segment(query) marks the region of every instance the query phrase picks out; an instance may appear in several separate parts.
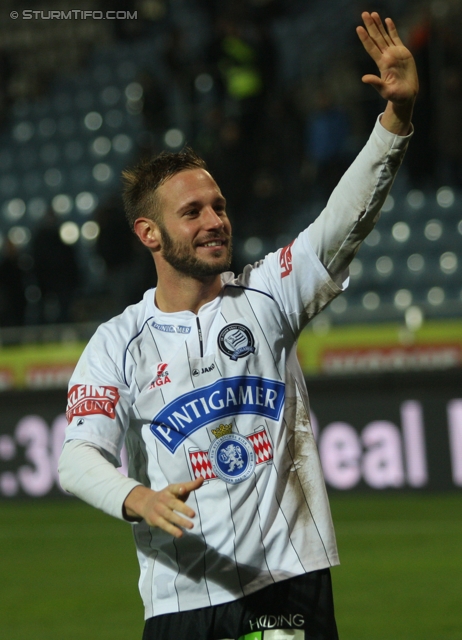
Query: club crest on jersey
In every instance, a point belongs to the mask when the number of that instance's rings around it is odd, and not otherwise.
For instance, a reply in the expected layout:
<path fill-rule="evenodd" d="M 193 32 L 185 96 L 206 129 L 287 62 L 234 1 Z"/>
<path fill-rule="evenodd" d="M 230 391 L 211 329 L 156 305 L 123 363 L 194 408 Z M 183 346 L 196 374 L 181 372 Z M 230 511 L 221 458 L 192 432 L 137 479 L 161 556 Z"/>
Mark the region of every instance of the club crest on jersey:
<path fill-rule="evenodd" d="M 221 437 L 214 441 L 210 447 L 208 454 L 212 468 L 216 476 L 226 482 L 232 484 L 237 484 L 245 481 L 251 476 L 255 468 L 255 453 L 251 445 L 245 437 L 239 434 L 231 433 Z"/>
<path fill-rule="evenodd" d="M 168 364 L 160 362 L 157 366 L 157 374 L 155 379 L 150 383 L 149 389 L 156 388 L 162 386 L 171 382 L 171 380 L 169 377 L 169 373 L 167 370 Z"/>
<path fill-rule="evenodd" d="M 255 341 L 253 335 L 247 326 L 237 323 L 225 326 L 220 332 L 217 339 L 219 348 L 222 352 L 229 356 L 231 360 L 236 361 L 240 358 L 245 357 L 251 354 L 255 353 Z"/>
<path fill-rule="evenodd" d="M 250 476 L 254 467 L 266 463 L 272 463 L 273 457 L 273 449 L 265 427 L 261 426 L 245 437 L 239 434 L 232 434 L 232 425 L 220 424 L 218 428 L 211 430 L 217 439 L 211 446 L 209 451 L 203 451 L 193 448 L 189 449 L 189 458 L 194 478 L 202 477 L 207 481 L 219 479 L 232 484 L 236 484 L 245 480 Z M 249 446 L 253 451 L 255 466 L 248 458 Z M 246 440 L 246 445 L 240 439 L 238 443 L 234 437 L 230 442 L 228 436 L 237 436 Z"/>

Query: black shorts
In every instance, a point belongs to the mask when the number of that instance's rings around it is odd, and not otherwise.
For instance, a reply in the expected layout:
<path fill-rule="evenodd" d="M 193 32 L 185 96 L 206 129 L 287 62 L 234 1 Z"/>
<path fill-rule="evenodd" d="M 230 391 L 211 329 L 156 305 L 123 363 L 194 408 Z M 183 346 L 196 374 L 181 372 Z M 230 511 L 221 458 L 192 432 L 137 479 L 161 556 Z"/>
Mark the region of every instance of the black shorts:
<path fill-rule="evenodd" d="M 142 640 L 286 640 L 338 640 L 334 611 L 331 579 L 329 569 L 312 572 L 273 584 L 254 593 L 234 601 L 220 605 L 152 617 L 146 621 Z"/>

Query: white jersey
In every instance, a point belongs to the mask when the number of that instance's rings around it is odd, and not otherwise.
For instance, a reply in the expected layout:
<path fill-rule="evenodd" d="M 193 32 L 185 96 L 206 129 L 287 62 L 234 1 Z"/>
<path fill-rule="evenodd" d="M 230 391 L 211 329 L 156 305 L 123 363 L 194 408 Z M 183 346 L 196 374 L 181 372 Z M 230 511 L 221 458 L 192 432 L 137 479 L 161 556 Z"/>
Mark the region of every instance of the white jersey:
<path fill-rule="evenodd" d="M 339 563 L 321 469 L 310 424 L 306 389 L 296 356 L 296 339 L 306 322 L 340 292 L 320 263 L 304 232 L 291 246 L 270 255 L 254 268 L 247 268 L 239 279 L 225 273 L 221 296 L 201 308 L 197 316 L 191 312 L 161 313 L 154 304 L 155 290 L 149 290 L 139 304 L 129 307 L 122 315 L 101 326 L 88 345 L 71 380 L 68 413 L 72 421 L 68 436 L 92 442 L 118 458 L 124 437 L 129 454 L 129 475 L 155 490 L 202 475 L 207 481 L 188 501 L 197 514 L 194 529 L 178 540 L 158 528 L 150 528 L 143 522 L 134 526 L 141 569 L 141 590 L 147 616 L 213 605 L 236 599 L 279 580 Z"/>
<path fill-rule="evenodd" d="M 150 528 L 144 521 L 133 526 L 141 570 L 140 585 L 146 617 L 219 604 L 239 598 L 280 580 L 339 563 L 325 486 L 309 418 L 308 394 L 296 354 L 296 342 L 304 326 L 342 290 L 342 278 L 339 273 L 335 283 L 319 259 L 306 229 L 288 246 L 268 256 L 236 278 L 231 273 L 223 274 L 221 294 L 197 312 L 162 313 L 155 305 L 155 290 L 147 291 L 142 301 L 100 327 L 83 353 L 70 382 L 67 439 L 90 441 L 118 459 L 124 441 L 129 453 L 129 476 L 156 490 L 203 475 L 205 483 L 187 499 L 196 514 L 193 529 L 177 539 L 157 528 Z M 398 164 L 395 155 L 386 181 L 378 158 L 373 168 L 386 193 Z M 342 244 L 336 251 L 351 256 L 362 234 L 355 233 L 348 252 Z M 375 179 L 373 199 L 377 208 L 381 203 Z M 402 157 L 404 142 L 397 155 Z M 342 193 L 335 194 L 341 203 Z"/>

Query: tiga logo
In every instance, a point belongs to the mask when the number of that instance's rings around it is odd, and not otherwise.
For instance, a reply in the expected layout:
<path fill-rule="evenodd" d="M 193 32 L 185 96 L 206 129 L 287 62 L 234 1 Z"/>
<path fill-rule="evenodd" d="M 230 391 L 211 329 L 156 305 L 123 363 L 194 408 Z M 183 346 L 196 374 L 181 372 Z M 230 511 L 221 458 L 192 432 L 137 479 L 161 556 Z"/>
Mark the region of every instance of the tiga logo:
<path fill-rule="evenodd" d="M 157 366 L 157 377 L 160 377 L 168 375 L 168 373 L 166 370 L 168 366 L 168 364 L 166 363 L 159 363 Z"/>
<path fill-rule="evenodd" d="M 81 416 L 99 414 L 104 415 L 112 419 L 116 418 L 115 408 L 119 400 L 120 396 L 117 388 L 112 386 L 100 386 L 81 384 L 76 384 L 69 390 L 66 416 L 69 424 L 75 416 Z"/>
<path fill-rule="evenodd" d="M 159 363 L 157 366 L 157 374 L 155 380 L 152 381 L 149 388 L 150 389 L 156 388 L 162 386 L 171 382 L 171 380 L 169 377 L 169 372 L 167 371 L 168 363 Z"/>

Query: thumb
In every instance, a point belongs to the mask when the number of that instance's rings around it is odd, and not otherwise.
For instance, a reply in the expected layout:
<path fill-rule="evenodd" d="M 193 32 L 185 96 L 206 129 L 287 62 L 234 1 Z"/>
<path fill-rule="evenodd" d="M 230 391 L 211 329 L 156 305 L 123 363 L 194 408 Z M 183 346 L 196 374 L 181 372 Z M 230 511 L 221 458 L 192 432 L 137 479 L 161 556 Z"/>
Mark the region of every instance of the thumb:
<path fill-rule="evenodd" d="M 362 77 L 362 82 L 371 86 L 384 98 L 386 98 L 386 88 L 385 84 L 382 79 L 375 75 L 371 74 L 368 74 Z"/>
<path fill-rule="evenodd" d="M 373 86 L 378 90 L 380 90 L 383 86 L 383 82 L 378 76 L 371 74 L 367 74 L 362 77 L 362 82 L 366 84 L 369 84 Z"/>

